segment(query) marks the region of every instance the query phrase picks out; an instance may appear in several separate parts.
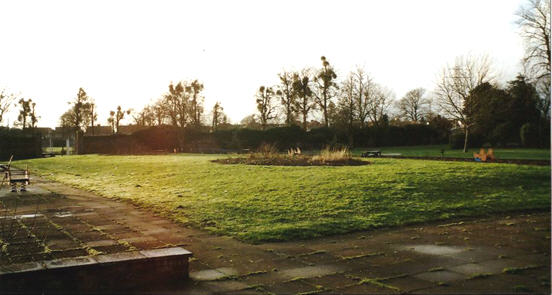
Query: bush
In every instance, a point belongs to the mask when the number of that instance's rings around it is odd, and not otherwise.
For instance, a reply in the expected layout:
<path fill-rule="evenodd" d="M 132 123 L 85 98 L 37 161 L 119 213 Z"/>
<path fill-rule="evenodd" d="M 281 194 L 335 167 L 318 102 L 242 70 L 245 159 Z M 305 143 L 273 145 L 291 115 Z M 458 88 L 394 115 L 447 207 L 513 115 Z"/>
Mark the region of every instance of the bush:
<path fill-rule="evenodd" d="M 456 131 L 452 133 L 451 134 L 449 138 L 449 145 L 451 149 L 462 149 L 464 145 L 464 140 L 465 140 L 464 136 L 465 136 L 463 132 L 460 132 Z"/>
<path fill-rule="evenodd" d="M 521 142 L 524 147 L 534 147 L 538 146 L 538 131 L 536 127 L 532 124 L 530 123 L 525 123 L 520 129 L 520 134 Z"/>
<path fill-rule="evenodd" d="M 464 145 L 465 135 L 466 134 L 462 131 L 457 130 L 457 131 L 452 132 L 449 138 L 449 144 L 451 149 L 463 149 Z M 485 142 L 482 137 L 481 135 L 475 134 L 470 134 L 468 140 L 468 148 L 480 148 Z"/>
<path fill-rule="evenodd" d="M 314 161 L 318 161 L 324 163 L 330 162 L 345 161 L 350 160 L 352 157 L 350 152 L 348 148 L 333 149 L 328 147 L 327 147 L 322 150 L 321 150 L 319 155 L 316 155 L 312 157 L 313 162 Z"/>
<path fill-rule="evenodd" d="M 277 149 L 276 145 L 272 144 L 263 143 L 257 150 L 256 153 L 254 153 L 250 154 L 250 158 L 266 158 L 268 159 L 272 158 L 276 158 L 280 156 Z"/>

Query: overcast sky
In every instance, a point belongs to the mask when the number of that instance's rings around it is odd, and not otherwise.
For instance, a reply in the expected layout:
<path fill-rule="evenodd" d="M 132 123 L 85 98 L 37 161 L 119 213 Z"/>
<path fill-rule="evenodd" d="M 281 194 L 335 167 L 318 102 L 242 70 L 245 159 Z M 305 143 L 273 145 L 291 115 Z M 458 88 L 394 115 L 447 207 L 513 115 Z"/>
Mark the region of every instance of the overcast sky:
<path fill-rule="evenodd" d="M 100 123 L 105 125 L 109 112 L 119 106 L 138 110 L 163 94 L 171 81 L 198 79 L 204 83 L 205 107 L 207 114 L 216 101 L 220 101 L 233 123 L 256 111 L 254 95 L 260 85 L 278 84 L 277 74 L 283 70 L 297 70 L 307 66 L 320 67 L 320 56 L 324 55 L 337 70 L 340 79 L 357 66 L 361 66 L 379 83 L 393 90 L 398 99 L 412 88 L 423 87 L 431 90 L 441 69 L 458 55 L 473 54 L 488 54 L 505 80 L 513 78 L 521 70 L 520 61 L 523 55 L 523 45 L 515 23 L 515 12 L 524 1 L 510 0 L 483 0 L 327 1 L 230 1 L 0 1 L 0 86 L 36 102 L 40 126 L 56 127 L 62 113 L 69 108 L 68 102 L 74 99 L 80 86 L 97 101 Z M 16 116 L 15 108 L 10 119 L 10 125 Z"/>

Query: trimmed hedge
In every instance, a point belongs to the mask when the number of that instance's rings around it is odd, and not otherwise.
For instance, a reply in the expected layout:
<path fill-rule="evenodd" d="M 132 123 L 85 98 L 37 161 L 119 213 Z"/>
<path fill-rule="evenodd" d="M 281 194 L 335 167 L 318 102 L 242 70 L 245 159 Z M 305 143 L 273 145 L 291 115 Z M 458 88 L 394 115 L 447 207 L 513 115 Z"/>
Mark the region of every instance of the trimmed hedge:
<path fill-rule="evenodd" d="M 411 125 L 356 128 L 350 130 L 322 127 L 306 131 L 297 126 L 279 127 L 262 130 L 239 128 L 211 132 L 192 128 L 180 128 L 168 126 L 153 127 L 138 131 L 128 136 L 119 135 L 83 137 L 84 153 L 124 154 L 129 153 L 172 152 L 176 150 L 182 152 L 197 152 L 212 153 L 232 151 L 252 150 L 257 148 L 264 143 L 274 144 L 277 148 L 283 151 L 293 147 L 300 147 L 304 149 L 320 149 L 328 145 L 335 146 L 364 147 L 395 146 L 439 144 L 447 143 L 448 139 L 447 132 L 430 125 L 416 124 Z"/>
<path fill-rule="evenodd" d="M 22 130 L 20 129 L 13 129 L 4 127 L 0 127 L 0 160 L 3 161 L 9 160 L 12 154 L 15 160 L 39 157 L 42 155 L 41 140 L 41 135 L 35 132 L 31 129 Z"/>

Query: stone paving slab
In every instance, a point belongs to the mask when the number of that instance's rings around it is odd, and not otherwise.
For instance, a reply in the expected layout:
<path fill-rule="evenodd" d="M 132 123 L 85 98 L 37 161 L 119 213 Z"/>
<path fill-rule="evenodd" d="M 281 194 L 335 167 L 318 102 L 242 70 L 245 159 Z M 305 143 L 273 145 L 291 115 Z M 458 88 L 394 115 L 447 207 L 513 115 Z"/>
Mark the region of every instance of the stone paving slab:
<path fill-rule="evenodd" d="M 550 212 L 534 213 L 520 213 L 503 216 L 457 220 L 354 233 L 311 240 L 253 245 L 184 226 L 127 203 L 112 200 L 46 180 L 36 179 L 27 193 L 14 196 L 0 191 L 0 201 L 17 198 L 25 204 L 17 210 L 21 218 L 13 220 L 28 223 L 35 221 L 35 229 L 45 230 L 46 244 L 57 250 L 51 253 L 43 252 L 42 245 L 34 245 L 35 253 L 18 256 L 12 260 L 21 263 L 16 264 L 0 259 L 0 272 L 8 268 L 31 269 L 38 266 L 27 259 L 48 258 L 43 260 L 53 261 L 57 258 L 76 259 L 69 254 L 98 251 L 96 259 L 125 260 L 147 252 L 139 252 L 169 245 L 183 246 L 195 254 L 190 263 L 190 282 L 177 281 L 161 286 L 151 286 L 152 293 L 185 294 L 266 294 L 267 292 L 293 294 L 304 292 L 328 294 L 452 293 L 510 293 L 522 290 L 528 292 L 550 294 Z M 513 274 L 504 273 L 505 267 L 514 270 Z M 18 244 L 23 245 L 26 241 L 24 235 Z"/>

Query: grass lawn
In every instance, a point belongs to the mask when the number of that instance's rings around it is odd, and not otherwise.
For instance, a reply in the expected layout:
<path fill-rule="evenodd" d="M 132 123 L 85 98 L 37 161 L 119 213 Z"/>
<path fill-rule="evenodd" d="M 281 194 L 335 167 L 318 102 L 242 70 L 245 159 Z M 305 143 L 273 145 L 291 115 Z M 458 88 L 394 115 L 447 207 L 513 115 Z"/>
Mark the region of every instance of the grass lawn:
<path fill-rule="evenodd" d="M 73 147 L 68 147 L 70 148 L 64 147 L 43 147 L 42 150 L 45 153 L 54 153 L 61 154 L 62 149 L 63 150 L 72 152 L 73 151 Z"/>
<path fill-rule="evenodd" d="M 15 165 L 29 164 L 31 171 L 60 182 L 89 190 L 105 196 L 129 200 L 179 221 L 194 225 L 217 233 L 229 235 L 252 242 L 306 238 L 368 229 L 463 216 L 477 216 L 514 210 L 537 209 L 547 210 L 550 206 L 550 167 L 503 164 L 409 160 L 405 159 L 371 159 L 372 165 L 341 167 L 307 167 L 228 165 L 212 163 L 208 160 L 226 157 L 222 155 L 194 155 L 180 154 L 151 156 L 102 156 L 94 155 L 72 156 L 17 161 Z"/>
<path fill-rule="evenodd" d="M 414 146 L 392 147 L 388 147 L 372 148 L 375 150 L 379 150 L 383 153 L 399 153 L 403 156 L 412 157 L 441 157 L 441 148 L 445 149 L 444 157 L 463 158 L 473 158 L 473 152 L 478 153 L 480 149 L 469 149 L 467 153 L 464 153 L 462 149 L 453 150 L 447 145 L 429 145 L 427 146 Z M 515 148 L 494 148 L 495 156 L 499 159 L 523 159 L 546 160 L 550 160 L 550 149 L 537 149 Z M 364 149 L 355 149 L 353 152 L 354 155 L 360 156 L 361 152 L 367 150 L 373 150 L 368 147 Z"/>

